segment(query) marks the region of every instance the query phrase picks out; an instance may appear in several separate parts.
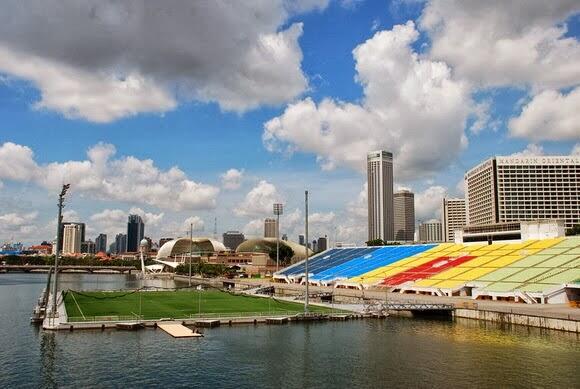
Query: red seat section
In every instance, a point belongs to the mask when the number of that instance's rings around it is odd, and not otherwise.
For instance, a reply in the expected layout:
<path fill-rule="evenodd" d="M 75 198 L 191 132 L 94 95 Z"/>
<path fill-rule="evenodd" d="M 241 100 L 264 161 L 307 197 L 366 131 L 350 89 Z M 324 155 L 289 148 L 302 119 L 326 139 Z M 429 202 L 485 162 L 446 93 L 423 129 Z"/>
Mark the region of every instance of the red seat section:
<path fill-rule="evenodd" d="M 381 283 L 381 285 L 392 286 L 396 286 L 408 281 L 415 281 L 433 276 L 434 275 L 450 268 L 457 266 L 477 257 L 466 255 L 465 256 L 455 257 L 442 256 L 418 266 L 404 271 L 395 275 L 385 278 Z"/>

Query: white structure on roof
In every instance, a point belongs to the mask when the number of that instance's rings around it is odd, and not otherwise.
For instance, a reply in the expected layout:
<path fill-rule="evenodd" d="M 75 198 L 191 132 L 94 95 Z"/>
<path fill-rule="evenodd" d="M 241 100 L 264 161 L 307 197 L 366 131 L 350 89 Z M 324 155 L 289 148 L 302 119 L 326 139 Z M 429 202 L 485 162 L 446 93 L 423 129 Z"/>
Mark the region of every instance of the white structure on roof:
<path fill-rule="evenodd" d="M 156 262 L 175 268 L 180 264 L 184 263 L 191 257 L 198 257 L 203 254 L 210 254 L 218 252 L 222 252 L 227 250 L 223 243 L 211 238 L 194 238 L 192 239 L 188 238 L 179 238 L 166 242 L 159 250 L 155 259 Z"/>

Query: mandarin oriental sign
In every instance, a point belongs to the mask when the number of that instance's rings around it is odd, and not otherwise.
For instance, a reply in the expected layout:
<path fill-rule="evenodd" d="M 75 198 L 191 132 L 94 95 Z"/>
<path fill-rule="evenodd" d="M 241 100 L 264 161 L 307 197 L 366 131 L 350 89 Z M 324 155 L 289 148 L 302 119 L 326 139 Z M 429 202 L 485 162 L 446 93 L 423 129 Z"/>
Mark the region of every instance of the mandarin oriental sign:
<path fill-rule="evenodd" d="M 580 157 L 570 156 L 540 156 L 536 157 L 496 157 L 497 164 L 506 165 L 575 165 L 580 164 Z"/>

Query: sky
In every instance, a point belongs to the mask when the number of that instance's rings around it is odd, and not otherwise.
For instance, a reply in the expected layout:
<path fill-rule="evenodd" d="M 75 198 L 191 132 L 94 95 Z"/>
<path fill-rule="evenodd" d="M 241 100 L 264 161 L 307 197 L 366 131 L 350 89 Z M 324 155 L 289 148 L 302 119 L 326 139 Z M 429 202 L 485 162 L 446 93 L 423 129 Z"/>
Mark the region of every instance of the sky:
<path fill-rule="evenodd" d="M 72 184 L 66 202 L 64 221 L 85 221 L 89 239 L 105 232 L 111 238 L 125 230 L 129 213 L 141 214 L 146 224 L 145 234 L 153 238 L 185 236 L 192 224 L 195 236 L 219 236 L 226 230 L 241 230 L 248 236 L 263 235 L 263 218 L 271 216 L 274 201 L 286 205 L 280 229 L 295 241 L 304 229 L 304 190 L 309 190 L 310 236 L 352 243 L 364 242 L 366 235 L 366 152 L 383 148 L 394 153 L 395 188 L 414 191 L 417 223 L 440 217 L 440 203 L 443 196 L 463 196 L 463 173 L 492 155 L 580 155 L 580 2 L 572 0 L 463 1 L 263 0 L 192 2 L 101 1 L 5 0 L 0 18 L 0 241 L 33 244 L 56 236 L 57 197 L 63 182 Z"/>

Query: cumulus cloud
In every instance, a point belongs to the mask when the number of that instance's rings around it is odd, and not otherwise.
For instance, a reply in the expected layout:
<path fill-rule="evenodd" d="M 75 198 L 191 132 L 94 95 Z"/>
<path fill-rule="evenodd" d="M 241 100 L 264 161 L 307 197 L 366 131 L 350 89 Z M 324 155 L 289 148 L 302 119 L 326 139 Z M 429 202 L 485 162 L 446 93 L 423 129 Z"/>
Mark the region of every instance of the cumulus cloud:
<path fill-rule="evenodd" d="M 240 170 L 232 168 L 227 171 L 220 176 L 223 188 L 229 190 L 233 190 L 237 189 L 241 186 L 241 182 L 244 174 L 244 169 Z"/>
<path fill-rule="evenodd" d="M 427 188 L 424 190 L 415 194 L 415 213 L 417 220 L 425 221 L 431 219 L 436 219 L 441 220 L 441 215 L 442 199 L 447 195 L 447 189 L 442 186 L 435 185 Z"/>
<path fill-rule="evenodd" d="M 287 25 L 287 19 L 297 13 L 325 9 L 329 0 L 306 0 L 302 1 L 270 0 L 187 2 L 173 0 L 156 3 L 143 1 L 121 2 L 105 2 L 94 0 L 64 3 L 56 0 L 30 0 L 25 6 L 18 0 L 9 0 L 3 3 L 3 11 L 0 17 L 0 72 L 29 81 L 40 90 L 40 99 L 35 106 L 60 112 L 67 116 L 99 122 L 107 122 L 142 112 L 163 112 L 173 109 L 180 100 L 194 99 L 206 102 L 217 102 L 223 109 L 241 112 L 265 104 L 280 104 L 296 97 L 308 87 L 307 81 L 301 69 L 302 52 L 297 41 L 302 33 L 302 25 L 298 23 Z"/>
<path fill-rule="evenodd" d="M 570 153 L 571 155 L 576 156 L 580 156 L 580 143 L 576 143 Z"/>
<path fill-rule="evenodd" d="M 509 156 L 516 157 L 524 157 L 539 156 L 544 155 L 544 150 L 542 146 L 541 145 L 533 144 L 529 144 L 524 150 L 512 154 Z"/>
<path fill-rule="evenodd" d="M 249 191 L 242 202 L 234 209 L 234 213 L 238 216 L 247 216 L 251 217 L 272 215 L 273 211 L 273 203 L 282 202 L 282 197 L 278 192 L 276 187 L 272 184 L 264 180 L 262 180 L 253 188 Z"/>
<path fill-rule="evenodd" d="M 546 90 L 535 96 L 523 109 L 519 116 L 510 120 L 509 125 L 509 132 L 511 136 L 535 140 L 551 140 L 555 141 L 568 140 L 576 140 L 580 139 L 580 128 L 578 124 L 580 121 L 580 86 L 565 94 L 552 90 Z M 580 69 L 580 59 L 576 64 Z"/>
<path fill-rule="evenodd" d="M 403 25 L 398 25 L 389 30 L 377 32 L 373 37 L 353 50 L 357 73 L 356 80 L 363 86 L 364 99 L 362 104 L 347 103 L 327 98 L 317 104 L 309 97 L 289 105 L 281 116 L 272 119 L 264 125 L 263 142 L 269 151 L 300 150 L 315 153 L 323 169 L 331 169 L 339 165 L 345 165 L 363 171 L 367 151 L 375 149 L 386 149 L 394 152 L 397 175 L 401 180 L 429 175 L 449 165 L 466 143 L 463 127 L 472 109 L 468 86 L 454 79 L 450 68 L 444 63 L 421 58 L 410 46 L 418 39 L 418 33 L 412 21 Z"/>
<path fill-rule="evenodd" d="M 88 159 L 79 161 L 54 162 L 41 165 L 34 160 L 34 154 L 29 147 L 8 142 L 0 145 L 0 165 L 8 167 L 0 170 L 0 179 L 7 179 L 17 181 L 31 181 L 51 191 L 58 190 L 64 182 L 71 183 L 71 193 L 77 192 L 85 196 L 105 200 L 112 200 L 149 205 L 174 210 L 210 209 L 215 207 L 219 188 L 190 180 L 177 166 L 164 171 L 155 166 L 154 162 L 149 159 L 141 160 L 132 156 L 113 159 L 116 151 L 113 145 L 100 143 L 90 148 L 87 153 Z"/>
<path fill-rule="evenodd" d="M 565 22 L 569 17 L 580 12 L 580 4 L 575 0 L 524 0 L 510 1 L 494 0 L 490 1 L 468 0 L 432 0 L 425 6 L 420 21 L 420 27 L 429 33 L 431 40 L 430 54 L 433 59 L 444 61 L 454 68 L 458 76 L 469 80 L 475 84 L 486 87 L 519 85 L 530 86 L 537 89 L 566 87 L 578 84 L 580 77 L 580 43 L 574 38 L 566 36 L 567 28 Z"/>
<path fill-rule="evenodd" d="M 36 220 L 39 212 L 33 211 L 31 212 L 13 212 L 0 215 L 0 236 L 7 238 L 21 239 L 26 238 L 37 230 Z"/>

